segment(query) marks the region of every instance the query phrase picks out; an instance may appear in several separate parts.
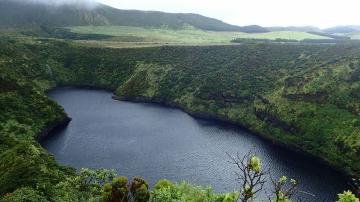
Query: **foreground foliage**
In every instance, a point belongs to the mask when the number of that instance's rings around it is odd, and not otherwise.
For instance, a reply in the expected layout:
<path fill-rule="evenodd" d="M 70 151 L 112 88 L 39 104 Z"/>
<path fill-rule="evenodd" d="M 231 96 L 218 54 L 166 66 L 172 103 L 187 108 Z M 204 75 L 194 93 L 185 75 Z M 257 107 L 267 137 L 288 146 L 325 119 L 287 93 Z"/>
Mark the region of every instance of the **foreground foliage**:
<path fill-rule="evenodd" d="M 175 185 L 170 182 L 167 182 L 163 180 L 157 183 L 153 189 L 150 201 L 154 202 L 183 201 L 195 202 L 196 201 L 219 202 L 233 202 L 237 201 L 238 195 L 236 192 L 232 193 L 220 194 L 215 194 L 210 187 L 205 189 L 200 187 L 196 187 L 189 184 L 185 182 Z"/>
<path fill-rule="evenodd" d="M 349 191 L 345 191 L 341 194 L 338 194 L 339 200 L 338 198 L 338 202 L 359 202 L 359 198 L 357 198 L 354 194 Z"/>

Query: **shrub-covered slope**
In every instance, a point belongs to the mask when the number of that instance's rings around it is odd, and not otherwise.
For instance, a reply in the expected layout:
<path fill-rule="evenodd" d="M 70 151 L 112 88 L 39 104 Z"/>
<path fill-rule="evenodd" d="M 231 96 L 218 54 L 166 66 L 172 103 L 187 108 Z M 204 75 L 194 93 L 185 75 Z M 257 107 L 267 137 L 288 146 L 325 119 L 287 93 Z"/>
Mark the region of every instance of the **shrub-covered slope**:
<path fill-rule="evenodd" d="M 0 176 L 0 195 L 11 192 L 20 187 L 41 187 L 45 192 L 50 194 L 52 188 L 51 184 L 57 183 L 66 176 L 74 174 L 73 170 L 58 165 L 50 154 L 43 149 L 35 140 L 52 128 L 67 121 L 66 115 L 61 107 L 49 99 L 40 91 L 32 86 L 29 82 L 19 79 L 15 79 L 1 71 L 0 80 Z"/>
<path fill-rule="evenodd" d="M 322 158 L 346 172 L 358 175 L 360 166 L 360 127 L 359 123 L 360 105 L 358 93 L 360 81 L 358 77 L 359 69 L 359 47 L 345 46 L 312 46 L 256 45 L 255 46 L 204 48 L 163 48 L 159 50 L 159 58 L 166 58 L 170 51 L 176 58 L 168 58 L 172 63 L 152 61 L 136 63 L 134 74 L 122 85 L 116 91 L 122 98 L 133 100 L 137 97 L 146 97 L 153 101 L 158 101 L 177 105 L 192 113 L 199 114 L 206 114 L 240 124 L 254 131 L 281 142 L 291 147 L 306 151 Z"/>
<path fill-rule="evenodd" d="M 338 45 L 251 44 L 239 46 L 180 47 L 160 47 L 136 49 L 108 49 L 83 47 L 69 43 L 43 40 L 39 41 L 21 42 L 2 37 L 0 44 L 1 96 L 1 130 L 2 136 L 1 147 L 0 166 L 22 165 L 18 163 L 4 163 L 10 161 L 17 161 L 17 153 L 40 159 L 50 158 L 34 140 L 30 137 L 40 133 L 41 129 L 64 118 L 64 113 L 57 105 L 46 98 L 42 91 L 54 85 L 72 85 L 102 87 L 115 91 L 119 98 L 138 101 L 152 101 L 180 107 L 195 115 L 214 117 L 242 125 L 249 129 L 277 142 L 282 143 L 290 148 L 300 150 L 321 158 L 348 174 L 360 177 L 360 73 L 360 46 L 348 44 Z M 34 170 L 38 169 L 51 172 L 41 174 L 40 179 L 56 180 L 53 170 L 58 178 L 67 173 L 50 159 L 43 164 L 34 163 L 38 168 L 24 165 Z M 34 182 L 25 177 L 18 182 L 11 182 L 11 187 L 1 186 L 1 193 L 12 191 L 20 184 L 34 186 Z M 0 168 L 0 183 L 5 179 L 12 179 L 15 175 L 10 168 Z M 33 149 L 24 149 L 15 141 L 20 141 Z"/>

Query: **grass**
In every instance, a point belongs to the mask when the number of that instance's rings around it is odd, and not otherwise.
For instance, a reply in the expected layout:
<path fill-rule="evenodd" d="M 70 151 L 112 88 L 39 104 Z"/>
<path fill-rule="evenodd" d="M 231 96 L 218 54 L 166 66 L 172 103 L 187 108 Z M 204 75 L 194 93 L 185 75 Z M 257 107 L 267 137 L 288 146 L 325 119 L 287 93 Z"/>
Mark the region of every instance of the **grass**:
<path fill-rule="evenodd" d="M 238 32 L 223 32 L 207 31 L 190 28 L 186 29 L 172 30 L 174 29 L 148 28 L 139 27 L 117 26 L 77 26 L 75 27 L 70 27 L 72 32 L 83 34 L 102 34 L 114 36 L 111 40 L 114 41 L 130 43 L 132 42 L 148 44 L 164 43 L 175 44 L 229 44 L 232 39 L 239 38 L 269 39 L 275 39 L 279 38 L 284 39 L 293 39 L 297 40 L 310 39 L 327 39 L 327 37 L 311 34 L 305 32 L 285 31 L 262 33 L 254 33 L 254 34 Z"/>
<path fill-rule="evenodd" d="M 360 33 L 358 32 L 354 33 L 353 33 L 350 35 L 351 39 L 356 40 L 360 40 Z"/>

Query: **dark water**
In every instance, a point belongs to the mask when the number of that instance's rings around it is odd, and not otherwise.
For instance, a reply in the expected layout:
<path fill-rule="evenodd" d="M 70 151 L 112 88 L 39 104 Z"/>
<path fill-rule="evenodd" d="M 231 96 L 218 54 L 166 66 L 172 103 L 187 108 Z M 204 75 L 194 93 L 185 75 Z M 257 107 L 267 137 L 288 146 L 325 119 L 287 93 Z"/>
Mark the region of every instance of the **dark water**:
<path fill-rule="evenodd" d="M 178 182 L 184 180 L 200 185 L 210 185 L 219 192 L 236 190 L 237 185 L 234 173 L 235 167 L 229 163 L 226 152 L 243 155 L 254 148 L 266 168 L 270 168 L 273 176 L 278 177 L 282 175 L 298 179 L 301 190 L 313 193 L 316 198 L 303 193 L 304 201 L 334 201 L 337 193 L 346 188 L 344 180 L 340 175 L 328 168 L 320 165 L 309 159 L 275 147 L 252 134 L 235 127 L 214 122 L 196 119 L 179 110 L 151 104 L 144 104 L 116 101 L 111 98 L 112 94 L 104 91 L 66 88 L 53 91 L 48 95 L 65 108 L 66 112 L 73 118 L 68 127 L 42 142 L 43 146 L 51 152 L 59 162 L 78 168 L 86 167 L 93 168 L 115 168 L 119 175 L 134 176 L 142 176 L 153 185 L 158 179 L 166 178 Z"/>

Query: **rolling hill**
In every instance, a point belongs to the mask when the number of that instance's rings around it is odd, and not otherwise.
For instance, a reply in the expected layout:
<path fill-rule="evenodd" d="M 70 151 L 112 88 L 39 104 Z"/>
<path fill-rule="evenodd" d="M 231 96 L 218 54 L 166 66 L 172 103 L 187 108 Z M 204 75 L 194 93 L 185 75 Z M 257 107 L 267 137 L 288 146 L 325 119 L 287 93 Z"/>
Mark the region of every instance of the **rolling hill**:
<path fill-rule="evenodd" d="M 180 29 L 186 26 L 190 26 L 199 29 L 214 31 L 238 31 L 252 33 L 267 32 L 268 30 L 260 26 L 254 25 L 242 27 L 228 24 L 216 19 L 211 18 L 196 14 L 174 13 L 169 13 L 154 11 L 122 10 L 99 4 L 93 8 L 85 6 L 68 4 L 56 6 L 48 4 L 37 3 L 21 0 L 0 0 L 0 27 L 12 27 L 45 26 L 63 27 L 68 26 L 104 25 L 123 26 L 148 27 L 166 27 L 174 29 Z"/>
<path fill-rule="evenodd" d="M 323 30 L 324 32 L 332 34 L 341 33 L 346 34 L 355 32 L 359 32 L 360 30 L 360 26 L 354 25 L 353 26 L 349 25 L 350 26 L 339 26 L 328 28 Z"/>
<path fill-rule="evenodd" d="M 317 32 L 321 31 L 321 29 L 317 27 L 309 26 L 289 26 L 285 27 L 279 26 L 275 26 L 277 27 L 267 27 L 265 28 L 271 31 L 292 31 L 309 32 Z"/>

